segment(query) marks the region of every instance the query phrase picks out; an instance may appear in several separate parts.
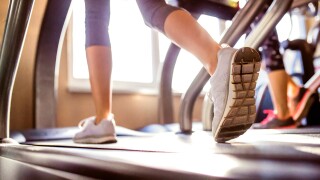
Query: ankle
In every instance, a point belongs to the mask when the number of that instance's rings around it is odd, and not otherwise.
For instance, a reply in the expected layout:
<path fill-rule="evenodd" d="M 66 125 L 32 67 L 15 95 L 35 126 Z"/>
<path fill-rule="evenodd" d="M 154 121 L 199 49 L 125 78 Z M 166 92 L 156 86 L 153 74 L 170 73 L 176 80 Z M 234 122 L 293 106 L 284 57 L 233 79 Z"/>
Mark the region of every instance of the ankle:
<path fill-rule="evenodd" d="M 206 63 L 205 67 L 207 71 L 210 75 L 211 76 L 213 75 L 217 67 L 218 61 L 218 53 L 221 49 L 221 47 L 220 46 L 216 46 L 212 49 L 214 50 L 208 55 L 206 59 L 208 59 L 207 64 Z"/>
<path fill-rule="evenodd" d="M 291 117 L 291 115 L 288 111 L 287 113 L 278 113 L 276 114 L 277 118 L 277 119 L 282 120 L 286 120 Z"/>
<path fill-rule="evenodd" d="M 111 112 L 111 114 L 99 116 L 98 114 L 95 119 L 95 124 L 99 124 L 102 120 L 111 120 L 115 117 L 114 116 Z"/>
<path fill-rule="evenodd" d="M 211 61 L 213 62 L 207 66 L 206 69 L 207 71 L 210 75 L 211 77 L 213 75 L 216 69 L 217 63 L 215 61 Z"/>
<path fill-rule="evenodd" d="M 301 89 L 301 87 L 288 87 L 288 94 L 287 92 L 288 96 L 288 97 L 293 98 L 294 98 L 298 97 Z"/>

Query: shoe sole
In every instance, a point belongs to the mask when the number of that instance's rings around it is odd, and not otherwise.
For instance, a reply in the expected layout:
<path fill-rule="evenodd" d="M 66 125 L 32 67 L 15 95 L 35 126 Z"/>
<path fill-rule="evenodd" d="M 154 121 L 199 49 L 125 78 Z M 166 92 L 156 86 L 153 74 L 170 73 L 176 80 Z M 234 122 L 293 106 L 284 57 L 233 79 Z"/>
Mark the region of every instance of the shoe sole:
<path fill-rule="evenodd" d="M 113 143 L 117 142 L 117 139 L 113 136 L 107 136 L 103 137 L 98 137 L 100 138 L 95 137 L 91 137 L 79 139 L 74 139 L 75 144 L 76 143 L 87 144 L 96 144 L 109 143 Z"/>
<path fill-rule="evenodd" d="M 258 78 L 258 73 L 260 69 L 261 63 L 260 55 L 257 51 L 253 49 L 248 47 L 244 47 L 236 51 L 233 56 L 233 60 L 231 63 L 231 71 L 230 76 L 228 97 L 227 102 L 223 116 L 223 118 L 219 124 L 214 137 L 217 142 L 224 142 L 235 138 L 245 133 L 251 126 L 255 120 L 256 114 L 255 97 L 254 99 L 255 92 L 256 82 Z"/>
<path fill-rule="evenodd" d="M 296 122 L 296 125 L 299 126 L 301 125 L 301 120 L 305 117 L 306 117 L 310 109 L 310 108 L 314 101 L 314 97 L 313 99 L 312 97 L 314 93 L 308 90 L 307 91 L 297 106 L 297 110 L 294 115 L 293 118 Z"/>

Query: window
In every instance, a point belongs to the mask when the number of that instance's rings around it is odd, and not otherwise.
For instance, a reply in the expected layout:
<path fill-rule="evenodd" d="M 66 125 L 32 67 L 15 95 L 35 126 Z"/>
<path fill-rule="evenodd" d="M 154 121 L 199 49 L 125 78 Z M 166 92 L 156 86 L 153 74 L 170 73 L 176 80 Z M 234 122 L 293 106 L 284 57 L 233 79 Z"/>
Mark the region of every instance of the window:
<path fill-rule="evenodd" d="M 109 32 L 112 46 L 113 62 L 113 87 L 115 92 L 157 93 L 160 76 L 160 72 L 163 61 L 170 43 L 168 39 L 161 34 L 153 31 L 144 24 L 143 20 L 135 1 L 125 0 L 118 0 L 116 1 L 111 1 L 111 16 L 109 28 Z M 73 11 L 72 26 L 69 32 L 69 63 L 69 89 L 72 91 L 82 91 L 86 92 L 90 91 L 89 78 L 84 47 L 85 39 L 84 21 L 85 15 L 83 1 L 73 1 Z M 173 92 L 185 92 L 195 77 L 202 67 L 202 64 L 192 55 L 186 51 L 182 50 L 179 55 L 173 77 Z M 213 17 L 205 16 L 201 16 L 199 21 L 209 32 L 215 40 L 220 40 L 219 20 Z"/>
<path fill-rule="evenodd" d="M 157 64 L 158 59 L 153 57 L 153 49 L 155 48 L 152 43 L 152 37 L 157 35 L 149 29 L 151 28 L 146 27 L 139 12 L 138 8 L 133 1 L 117 0 L 119 1 L 111 1 L 111 9 L 112 13 L 110 21 L 109 32 L 112 45 L 113 67 L 113 74 L 114 88 L 121 91 L 131 90 L 136 91 L 139 86 L 139 90 L 149 89 L 155 85 L 155 75 L 156 69 L 153 69 L 155 63 Z M 73 4 L 73 15 L 71 33 L 72 37 L 70 46 L 72 56 L 70 57 L 71 63 L 69 83 L 71 90 L 81 90 L 88 91 L 90 87 L 88 80 L 89 76 L 87 66 L 84 46 L 85 42 L 85 35 L 84 24 L 85 14 L 83 1 L 75 1 Z M 117 11 L 117 9 L 121 9 L 121 11 Z M 130 89 L 126 87 L 130 85 Z"/>

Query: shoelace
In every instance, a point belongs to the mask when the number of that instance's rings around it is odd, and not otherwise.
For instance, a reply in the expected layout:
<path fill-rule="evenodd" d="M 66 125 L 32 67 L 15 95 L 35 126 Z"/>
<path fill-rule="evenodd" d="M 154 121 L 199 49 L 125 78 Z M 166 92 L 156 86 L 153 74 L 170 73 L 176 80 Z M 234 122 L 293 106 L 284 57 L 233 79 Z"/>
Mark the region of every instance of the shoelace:
<path fill-rule="evenodd" d="M 82 128 L 91 120 L 89 119 L 85 119 L 81 120 L 78 124 L 78 127 L 81 128 Z"/>
<path fill-rule="evenodd" d="M 95 119 L 88 118 L 86 119 L 84 119 L 79 122 L 78 125 L 79 128 L 82 128 L 91 121 L 94 121 L 96 119 L 94 118 Z M 108 119 L 113 120 L 114 119 L 114 115 L 112 114 L 110 114 L 108 118 Z"/>
<path fill-rule="evenodd" d="M 273 110 L 267 109 L 262 111 L 264 112 L 262 113 L 267 114 L 267 117 L 262 121 L 259 123 L 265 125 L 266 124 L 272 120 L 276 115 Z"/>

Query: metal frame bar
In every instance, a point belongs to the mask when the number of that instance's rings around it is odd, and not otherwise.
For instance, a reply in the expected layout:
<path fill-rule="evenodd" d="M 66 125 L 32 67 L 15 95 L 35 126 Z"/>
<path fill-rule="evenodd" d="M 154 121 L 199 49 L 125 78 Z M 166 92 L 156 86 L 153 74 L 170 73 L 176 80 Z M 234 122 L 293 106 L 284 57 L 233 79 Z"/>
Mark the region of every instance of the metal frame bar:
<path fill-rule="evenodd" d="M 320 0 L 294 0 L 291 6 L 291 9 L 299 7 L 307 4 L 312 2 L 316 2 Z"/>
<path fill-rule="evenodd" d="M 10 124 L 10 113 L 12 92 L 16 74 L 19 63 L 20 58 L 28 25 L 34 2 L 34 0 L 10 0 L 9 11 L 8 9 L 7 19 L 4 32 L 3 41 L 0 53 L 0 117 L 0 143 L 4 142 L 5 140 L 9 138 Z"/>
<path fill-rule="evenodd" d="M 172 81 L 174 68 L 180 51 L 181 49 L 176 45 L 172 43 L 171 44 L 168 50 L 164 61 L 162 70 L 161 75 L 160 87 L 159 108 L 160 122 L 165 124 L 174 122 L 173 108 L 172 87 Z"/>
<path fill-rule="evenodd" d="M 56 126 L 56 111 L 57 95 L 60 59 L 63 42 L 66 32 L 67 27 L 71 14 L 71 6 L 72 0 L 48 0 L 48 1 L 44 17 L 42 23 L 38 43 L 35 65 L 34 83 L 35 99 L 34 109 L 35 113 L 35 124 L 36 128 L 52 128 Z"/>
<path fill-rule="evenodd" d="M 291 7 L 293 0 L 285 0 L 287 1 L 276 0 L 271 6 L 268 11 L 264 16 L 259 23 L 255 28 L 249 35 L 246 40 L 244 46 L 246 46 L 254 48 L 258 48 L 263 41 L 268 37 L 269 33 L 270 32 L 274 29 L 277 24 L 285 14 Z"/>

